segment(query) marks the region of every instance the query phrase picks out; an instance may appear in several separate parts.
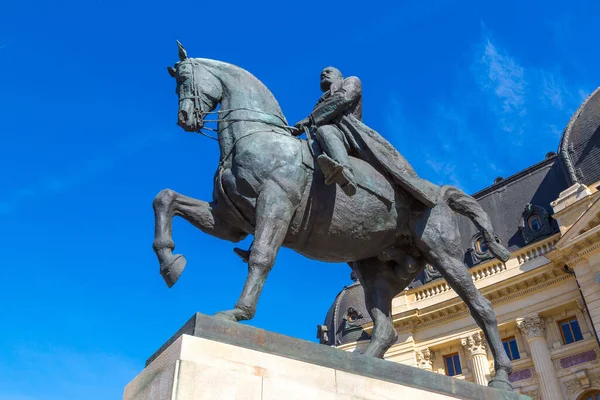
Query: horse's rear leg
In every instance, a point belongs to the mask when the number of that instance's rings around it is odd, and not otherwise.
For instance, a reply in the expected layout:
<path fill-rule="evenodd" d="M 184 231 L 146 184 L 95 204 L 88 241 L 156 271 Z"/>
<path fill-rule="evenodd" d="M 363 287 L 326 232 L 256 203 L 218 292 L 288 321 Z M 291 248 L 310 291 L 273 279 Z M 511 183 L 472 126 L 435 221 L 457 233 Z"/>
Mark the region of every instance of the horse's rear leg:
<path fill-rule="evenodd" d="M 386 352 L 395 342 L 398 335 L 393 325 L 391 311 L 392 301 L 394 297 L 409 285 L 422 268 L 404 276 L 398 276 L 395 270 L 396 261 L 383 262 L 374 258 L 351 263 L 353 268 L 360 281 L 364 291 L 366 306 L 374 325 L 370 343 L 363 354 L 381 359 Z"/>
<path fill-rule="evenodd" d="M 512 390 L 512 386 L 508 380 L 508 376 L 512 371 L 512 364 L 505 351 L 500 338 L 496 316 L 491 304 L 477 289 L 467 268 L 461 260 L 462 251 L 459 231 L 451 210 L 443 203 L 431 210 L 430 215 L 424 220 L 424 224 L 417 228 L 416 236 L 418 237 L 417 245 L 425 257 L 436 267 L 447 282 L 467 305 L 474 320 L 483 331 L 494 358 L 496 375 L 488 385 L 499 389 Z"/>
<path fill-rule="evenodd" d="M 473 197 L 468 195 L 458 188 L 451 186 L 442 186 L 442 196 L 452 210 L 469 218 L 483 235 L 492 254 L 500 260 L 506 262 L 510 257 L 510 251 L 500 244 L 499 240 L 495 234 L 492 225 L 489 215 L 485 212 L 481 206 Z"/>
<path fill-rule="evenodd" d="M 186 264 L 185 258 L 181 255 L 171 254 L 175 247 L 172 237 L 172 220 L 174 216 L 180 216 L 204 232 L 216 237 L 234 242 L 242 240 L 247 234 L 231 227 L 214 215 L 211 203 L 184 196 L 169 189 L 164 189 L 154 199 L 153 205 L 155 217 L 155 234 L 153 248 L 158 258 L 160 265 L 160 272 L 168 286 L 171 287 L 179 278 Z"/>
<path fill-rule="evenodd" d="M 218 312 L 215 316 L 232 321 L 248 320 L 254 317 L 258 301 L 269 272 L 274 264 L 276 256 L 286 236 L 293 215 L 297 206 L 297 201 L 293 201 L 293 197 L 277 183 L 268 180 L 263 186 L 256 205 L 256 225 L 254 239 L 248 262 L 248 275 L 242 292 L 233 310 Z"/>

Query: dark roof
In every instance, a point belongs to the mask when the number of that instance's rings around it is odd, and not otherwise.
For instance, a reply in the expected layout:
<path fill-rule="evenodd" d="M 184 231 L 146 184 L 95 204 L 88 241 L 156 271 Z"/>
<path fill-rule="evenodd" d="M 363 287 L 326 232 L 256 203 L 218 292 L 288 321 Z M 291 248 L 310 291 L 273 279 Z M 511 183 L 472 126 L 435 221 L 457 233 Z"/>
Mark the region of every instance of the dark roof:
<path fill-rule="evenodd" d="M 572 117 L 566 127 L 561 140 L 559 151 L 565 165 L 567 175 L 571 183 L 581 183 L 586 185 L 590 185 L 600 180 L 600 88 L 597 88 L 582 104 Z"/>
<path fill-rule="evenodd" d="M 344 288 L 338 295 L 327 313 L 324 324 L 328 328 L 327 341 L 321 340 L 323 344 L 332 345 L 338 345 L 369 339 L 369 336 L 360 326 L 365 324 L 371 321 L 370 315 L 366 309 L 363 288 L 358 282 Z M 349 310 L 354 309 L 358 315 L 358 319 L 354 323 L 350 322 L 346 319 Z"/>
<path fill-rule="evenodd" d="M 502 242 L 509 250 L 513 251 L 526 245 L 525 241 L 518 228 L 526 205 L 531 204 L 543 207 L 550 214 L 554 213 L 550 203 L 558 198 L 560 193 L 569 186 L 556 155 L 550 155 L 548 158 L 522 171 L 472 195 L 489 215 L 496 233 Z M 465 252 L 472 246 L 471 238 L 478 232 L 474 225 L 466 218 L 460 217 L 460 228 Z"/>
<path fill-rule="evenodd" d="M 528 204 L 541 207 L 550 215 L 554 212 L 549 204 L 558 198 L 560 193 L 569 186 L 564 173 L 564 169 L 556 154 L 548 153 L 546 159 L 516 174 L 502 180 L 498 180 L 492 185 L 472 195 L 480 204 L 490 217 L 495 232 L 503 244 L 512 252 L 526 245 L 526 241 L 519 228 L 525 208 Z M 474 239 L 480 233 L 470 220 L 465 217 L 457 215 L 465 257 L 464 261 L 467 266 L 471 267 L 492 257 L 474 258 Z M 432 280 L 439 279 L 439 274 L 428 274 L 424 270 L 409 287 L 417 287 Z M 551 234 L 559 231 L 557 224 L 551 220 Z"/>

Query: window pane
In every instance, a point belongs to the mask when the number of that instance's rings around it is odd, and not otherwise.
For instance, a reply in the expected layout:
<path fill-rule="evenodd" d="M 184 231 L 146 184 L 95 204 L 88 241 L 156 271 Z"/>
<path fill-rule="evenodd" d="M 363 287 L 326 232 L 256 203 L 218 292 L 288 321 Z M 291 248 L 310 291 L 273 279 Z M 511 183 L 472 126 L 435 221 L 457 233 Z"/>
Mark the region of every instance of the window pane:
<path fill-rule="evenodd" d="M 504 341 L 503 344 L 505 350 L 509 358 L 512 360 L 514 358 L 512 358 L 508 343 L 509 342 Z"/>
<path fill-rule="evenodd" d="M 510 345 L 512 356 L 511 360 L 515 360 L 520 358 L 520 356 L 515 338 L 510 341 Z"/>
<path fill-rule="evenodd" d="M 539 216 L 535 215 L 529 218 L 529 222 L 530 228 L 534 231 L 538 231 L 541 227 L 541 221 Z"/>
<path fill-rule="evenodd" d="M 583 340 L 582 334 L 577 320 L 575 319 L 574 319 L 570 321 L 570 323 L 574 338 L 575 341 Z"/>
<path fill-rule="evenodd" d="M 569 344 L 574 342 L 573 336 L 571 332 L 570 326 L 568 321 L 566 322 L 561 323 L 561 329 L 565 339 L 565 344 Z"/>
<path fill-rule="evenodd" d="M 456 355 L 454 357 L 454 364 L 456 372 L 457 375 L 462 374 L 462 371 L 460 363 L 459 357 L 460 356 Z"/>
<path fill-rule="evenodd" d="M 450 376 L 454 376 L 455 375 L 452 361 L 452 357 L 446 357 L 445 361 L 446 361 L 447 374 Z"/>

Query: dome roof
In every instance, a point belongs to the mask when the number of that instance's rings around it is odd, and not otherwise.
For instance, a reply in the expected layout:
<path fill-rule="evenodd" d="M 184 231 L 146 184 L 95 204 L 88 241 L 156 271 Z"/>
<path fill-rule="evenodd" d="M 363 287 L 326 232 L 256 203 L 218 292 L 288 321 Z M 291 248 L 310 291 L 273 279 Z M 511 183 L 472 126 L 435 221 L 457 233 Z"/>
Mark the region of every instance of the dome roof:
<path fill-rule="evenodd" d="M 361 328 L 365 324 L 371 322 L 371 318 L 366 308 L 362 286 L 357 281 L 353 284 L 345 287 L 337 296 L 327 313 L 324 324 L 318 326 L 317 338 L 320 338 L 320 343 L 332 346 L 338 346 L 347 343 L 370 339 L 370 336 Z"/>
<path fill-rule="evenodd" d="M 600 88 L 598 88 L 586 99 L 572 117 L 566 127 L 561 140 L 559 151 L 565 166 L 566 172 L 572 184 L 577 183 L 588 185 L 592 184 L 600 180 Z"/>

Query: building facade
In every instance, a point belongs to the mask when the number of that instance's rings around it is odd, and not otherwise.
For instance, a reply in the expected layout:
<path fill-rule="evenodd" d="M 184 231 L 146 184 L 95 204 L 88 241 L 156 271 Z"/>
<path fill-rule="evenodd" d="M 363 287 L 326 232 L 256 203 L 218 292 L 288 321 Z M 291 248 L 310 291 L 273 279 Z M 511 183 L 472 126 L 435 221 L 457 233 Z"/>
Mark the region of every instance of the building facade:
<path fill-rule="evenodd" d="M 514 390 L 536 399 L 600 400 L 600 236 L 600 87 L 586 99 L 567 124 L 556 153 L 548 153 L 544 160 L 508 178 L 497 178 L 494 184 L 473 195 L 487 212 L 500 239 L 513 255 L 505 264 L 492 257 L 479 233 L 469 221 L 459 216 L 466 264 L 478 289 L 493 304 L 505 348 L 515 367 L 510 377 Z M 386 359 L 486 385 L 494 374 L 493 359 L 482 333 L 470 315 L 466 306 L 434 268 L 428 266 L 414 282 L 393 300 L 393 319 L 399 338 L 385 355 Z M 369 342 L 372 322 L 365 308 L 362 287 L 357 282 L 344 288 L 338 295 L 317 331 L 321 343 L 349 351 L 362 350 Z"/>

